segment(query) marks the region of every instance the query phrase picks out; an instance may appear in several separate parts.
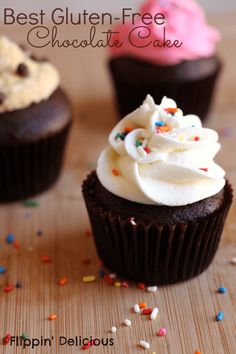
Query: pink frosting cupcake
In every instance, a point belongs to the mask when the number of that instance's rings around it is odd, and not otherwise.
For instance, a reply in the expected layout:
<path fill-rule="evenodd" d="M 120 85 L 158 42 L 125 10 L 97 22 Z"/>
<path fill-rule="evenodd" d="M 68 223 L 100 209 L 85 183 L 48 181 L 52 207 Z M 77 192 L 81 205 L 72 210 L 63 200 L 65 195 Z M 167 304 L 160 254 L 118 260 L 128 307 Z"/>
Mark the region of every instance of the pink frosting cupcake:
<path fill-rule="evenodd" d="M 148 0 L 141 8 L 139 12 L 142 16 L 148 13 L 144 20 L 137 16 L 134 22 L 130 21 L 115 27 L 113 39 L 122 43 L 121 47 L 111 47 L 111 54 L 110 67 L 116 91 L 119 108 L 121 116 L 128 114 L 141 103 L 145 96 L 149 93 L 158 101 L 165 95 L 173 97 L 186 113 L 196 112 L 203 120 L 208 113 L 212 99 L 216 81 L 221 68 L 221 64 L 215 53 L 216 45 L 220 38 L 218 31 L 208 25 L 203 11 L 194 0 Z M 154 20 L 156 14 L 162 14 L 156 22 Z M 150 13 L 152 20 L 147 19 Z"/>

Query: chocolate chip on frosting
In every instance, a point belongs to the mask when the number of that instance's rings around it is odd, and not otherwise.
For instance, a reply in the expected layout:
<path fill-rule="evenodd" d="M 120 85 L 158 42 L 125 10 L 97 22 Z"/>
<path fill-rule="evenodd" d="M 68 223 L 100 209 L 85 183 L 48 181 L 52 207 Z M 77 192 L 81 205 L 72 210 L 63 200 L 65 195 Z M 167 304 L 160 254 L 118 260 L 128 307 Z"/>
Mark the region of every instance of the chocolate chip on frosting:
<path fill-rule="evenodd" d="M 23 63 L 20 63 L 17 68 L 17 72 L 16 70 L 17 75 L 21 76 L 22 77 L 27 77 L 29 74 L 29 70 L 27 65 Z"/>
<path fill-rule="evenodd" d="M 3 103 L 5 99 L 5 94 L 2 92 L 0 92 L 0 104 L 4 104 Z"/>

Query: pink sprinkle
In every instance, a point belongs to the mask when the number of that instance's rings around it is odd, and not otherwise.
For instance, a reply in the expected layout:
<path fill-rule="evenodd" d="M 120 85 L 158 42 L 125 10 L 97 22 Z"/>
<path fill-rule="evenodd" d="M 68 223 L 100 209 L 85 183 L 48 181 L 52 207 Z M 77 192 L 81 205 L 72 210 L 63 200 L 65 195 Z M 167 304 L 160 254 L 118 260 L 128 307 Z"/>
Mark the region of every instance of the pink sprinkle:
<path fill-rule="evenodd" d="M 128 282 L 122 282 L 121 285 L 121 287 L 125 288 L 129 288 L 129 286 Z"/>
<path fill-rule="evenodd" d="M 167 335 L 167 332 L 166 328 L 160 328 L 160 329 L 157 333 L 158 336 L 163 337 Z"/>
<path fill-rule="evenodd" d="M 208 172 L 208 168 L 199 168 L 199 170 L 201 170 L 205 172 Z"/>

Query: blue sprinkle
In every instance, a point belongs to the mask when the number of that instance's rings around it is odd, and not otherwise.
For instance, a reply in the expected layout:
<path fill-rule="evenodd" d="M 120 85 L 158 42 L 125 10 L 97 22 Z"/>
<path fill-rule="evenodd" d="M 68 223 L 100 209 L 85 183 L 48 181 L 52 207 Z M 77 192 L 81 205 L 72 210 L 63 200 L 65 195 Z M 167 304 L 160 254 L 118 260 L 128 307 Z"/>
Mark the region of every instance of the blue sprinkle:
<path fill-rule="evenodd" d="M 156 123 L 155 121 L 155 126 L 164 126 L 165 124 L 165 123 L 161 121 L 157 121 Z"/>
<path fill-rule="evenodd" d="M 16 284 L 16 288 L 22 288 L 22 286 L 21 282 L 17 282 Z"/>
<path fill-rule="evenodd" d="M 99 278 L 102 279 L 104 278 L 105 274 L 105 270 L 102 268 L 101 267 L 98 271 Z"/>
<path fill-rule="evenodd" d="M 6 272 L 6 268 L 2 266 L 0 266 L 0 274 L 2 274 Z"/>
<path fill-rule="evenodd" d="M 221 321 L 222 320 L 224 316 L 224 312 L 222 311 L 220 311 L 216 316 L 216 321 Z"/>
<path fill-rule="evenodd" d="M 222 294 L 223 294 L 227 292 L 227 288 L 223 287 L 219 287 L 218 292 Z"/>
<path fill-rule="evenodd" d="M 15 239 L 13 234 L 8 234 L 6 238 L 6 242 L 9 244 L 12 244 L 13 243 Z"/>

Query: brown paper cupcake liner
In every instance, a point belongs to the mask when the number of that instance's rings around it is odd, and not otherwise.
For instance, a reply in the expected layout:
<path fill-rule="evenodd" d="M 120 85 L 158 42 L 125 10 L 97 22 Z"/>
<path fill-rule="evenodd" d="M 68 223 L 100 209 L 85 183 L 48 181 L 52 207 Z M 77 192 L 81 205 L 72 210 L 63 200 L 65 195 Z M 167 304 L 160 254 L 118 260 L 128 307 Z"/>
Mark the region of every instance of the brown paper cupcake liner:
<path fill-rule="evenodd" d="M 70 124 L 68 124 L 63 130 L 49 137 L 43 138 L 37 141 L 29 143 L 24 143 L 8 146 L 0 146 L 0 164 L 1 168 L 0 179 L 0 202 L 8 202 L 20 200 L 36 195 L 48 189 L 57 179 L 60 173 L 62 165 L 65 145 L 67 140 Z"/>
<path fill-rule="evenodd" d="M 110 68 L 117 98 L 117 104 L 120 115 L 120 119 L 133 111 L 140 106 L 148 93 L 153 97 L 155 102 L 159 104 L 164 96 L 174 99 L 185 114 L 196 114 L 203 121 L 205 120 L 209 111 L 213 97 L 217 79 L 220 73 L 222 66 L 219 62 L 217 67 L 214 72 L 200 79 L 188 80 L 184 81 L 184 80 L 171 79 L 165 82 L 157 80 L 153 82 L 146 83 L 147 80 L 141 80 L 138 84 L 136 78 L 133 82 L 134 73 L 128 74 L 123 78 L 112 63 L 112 60 L 110 63 Z"/>
<path fill-rule="evenodd" d="M 222 205 L 219 209 L 208 216 L 200 218 L 194 222 L 192 221 L 186 224 L 181 223 L 171 224 L 160 224 L 153 222 L 146 224 L 140 221 L 135 225 L 131 224 L 129 216 L 125 218 L 121 215 L 112 213 L 104 209 L 94 196 L 93 189 L 97 178 L 95 173 L 91 173 L 84 182 L 82 189 L 92 227 L 95 242 L 98 254 L 106 267 L 117 274 L 121 277 L 132 281 L 143 282 L 147 284 L 168 284 L 183 281 L 195 277 L 206 269 L 212 261 L 215 255 L 220 239 L 225 220 L 233 198 L 232 189 L 227 181 L 225 188 L 225 197 Z"/>

